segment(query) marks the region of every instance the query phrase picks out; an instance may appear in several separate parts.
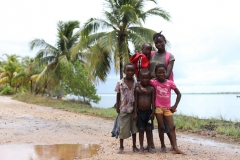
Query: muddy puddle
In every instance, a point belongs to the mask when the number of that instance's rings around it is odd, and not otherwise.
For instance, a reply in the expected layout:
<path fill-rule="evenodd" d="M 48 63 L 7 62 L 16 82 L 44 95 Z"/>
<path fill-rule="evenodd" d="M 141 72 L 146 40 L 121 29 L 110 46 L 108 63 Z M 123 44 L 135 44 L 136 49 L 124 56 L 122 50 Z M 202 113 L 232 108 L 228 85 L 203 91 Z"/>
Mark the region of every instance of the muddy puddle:
<path fill-rule="evenodd" d="M 57 144 L 53 145 L 1 145 L 0 148 L 0 160 L 14 160 L 18 159 L 19 160 L 77 160 L 85 158 L 89 158 L 95 155 L 96 155 L 100 148 L 100 146 L 99 145 L 91 144 Z"/>

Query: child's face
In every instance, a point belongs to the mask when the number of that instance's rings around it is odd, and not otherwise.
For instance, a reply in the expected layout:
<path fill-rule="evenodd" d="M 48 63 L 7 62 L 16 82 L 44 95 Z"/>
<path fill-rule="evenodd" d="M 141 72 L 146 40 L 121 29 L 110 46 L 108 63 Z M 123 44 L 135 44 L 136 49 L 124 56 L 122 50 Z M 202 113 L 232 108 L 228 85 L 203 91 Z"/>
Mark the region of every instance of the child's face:
<path fill-rule="evenodd" d="M 164 81 L 165 80 L 166 72 L 165 68 L 161 67 L 159 67 L 156 71 L 155 76 L 156 74 L 156 78 L 160 81 Z"/>
<path fill-rule="evenodd" d="M 126 78 L 132 78 L 135 73 L 135 66 L 133 65 L 127 65 L 124 70 L 125 75 L 126 73 Z"/>
<path fill-rule="evenodd" d="M 140 83 L 143 85 L 148 85 L 151 78 L 151 74 L 149 73 L 140 73 Z"/>
<path fill-rule="evenodd" d="M 142 53 L 148 57 L 150 54 L 152 50 L 152 46 L 149 44 L 145 44 L 142 49 Z"/>
<path fill-rule="evenodd" d="M 159 37 L 154 40 L 155 46 L 158 50 L 165 50 L 165 40 L 161 37 Z"/>

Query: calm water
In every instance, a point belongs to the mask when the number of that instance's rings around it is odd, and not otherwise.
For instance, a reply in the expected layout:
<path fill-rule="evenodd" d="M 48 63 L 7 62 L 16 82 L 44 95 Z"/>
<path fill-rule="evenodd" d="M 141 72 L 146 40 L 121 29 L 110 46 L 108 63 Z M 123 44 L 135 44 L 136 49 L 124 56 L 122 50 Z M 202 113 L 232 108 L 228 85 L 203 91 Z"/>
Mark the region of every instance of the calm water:
<path fill-rule="evenodd" d="M 197 116 L 200 118 L 222 118 L 228 120 L 236 121 L 240 122 L 240 99 L 239 97 L 238 99 L 236 94 L 182 94 L 182 96 L 181 100 L 177 109 L 177 113 L 181 113 L 185 115 L 193 116 Z M 92 103 L 92 106 L 95 107 L 104 108 L 108 108 L 113 107 L 116 101 L 116 94 L 99 94 L 100 97 L 101 95 L 101 101 L 97 104 Z M 172 104 L 175 102 L 176 96 L 175 94 L 172 94 Z"/>

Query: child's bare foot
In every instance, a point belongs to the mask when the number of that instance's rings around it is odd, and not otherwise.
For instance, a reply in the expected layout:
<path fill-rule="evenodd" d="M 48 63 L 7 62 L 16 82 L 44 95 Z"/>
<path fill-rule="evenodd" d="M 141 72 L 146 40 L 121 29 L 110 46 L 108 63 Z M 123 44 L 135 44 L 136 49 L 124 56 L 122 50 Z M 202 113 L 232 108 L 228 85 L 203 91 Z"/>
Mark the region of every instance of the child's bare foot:
<path fill-rule="evenodd" d="M 139 152 L 140 150 L 135 146 L 132 147 L 133 151 L 134 152 Z"/>
<path fill-rule="evenodd" d="M 150 147 L 153 149 L 155 149 L 155 146 L 153 145 Z M 148 149 L 147 145 L 145 148 L 144 146 L 144 150 L 148 150 Z"/>
<path fill-rule="evenodd" d="M 141 154 L 145 153 L 144 152 L 144 147 L 140 147 L 139 152 Z"/>
<path fill-rule="evenodd" d="M 172 151 L 173 154 L 181 154 L 185 155 L 187 154 L 177 148 L 173 148 Z"/>
<path fill-rule="evenodd" d="M 167 152 L 166 147 L 167 146 L 161 146 L 161 152 L 166 153 Z"/>
<path fill-rule="evenodd" d="M 151 146 L 152 149 L 155 149 L 155 145 L 153 143 Z"/>
<path fill-rule="evenodd" d="M 124 152 L 124 148 L 119 148 L 118 154 L 123 154 Z"/>
<path fill-rule="evenodd" d="M 152 153 L 152 154 L 156 152 L 152 147 L 149 147 L 148 150 L 148 152 Z"/>

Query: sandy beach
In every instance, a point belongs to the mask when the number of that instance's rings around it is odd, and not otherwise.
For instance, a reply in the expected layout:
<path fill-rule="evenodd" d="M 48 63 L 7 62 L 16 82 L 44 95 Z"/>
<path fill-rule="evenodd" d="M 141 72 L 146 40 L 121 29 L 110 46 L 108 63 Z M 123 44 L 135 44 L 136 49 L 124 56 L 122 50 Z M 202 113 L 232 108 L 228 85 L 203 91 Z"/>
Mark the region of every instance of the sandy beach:
<path fill-rule="evenodd" d="M 179 148 L 188 155 L 179 155 L 173 154 L 169 151 L 170 147 L 168 140 L 166 136 L 167 153 L 160 152 L 160 144 L 156 128 L 153 132 L 156 149 L 156 153 L 153 154 L 146 152 L 142 154 L 132 152 L 132 142 L 131 138 L 124 141 L 125 153 L 123 154 L 117 154 L 119 146 L 119 139 L 110 136 L 114 121 L 102 118 L 80 114 L 73 113 L 61 110 L 54 109 L 47 107 L 24 103 L 14 100 L 10 97 L 0 96 L 0 146 L 9 145 L 21 145 L 25 144 L 34 145 L 68 144 L 96 144 L 100 146 L 98 153 L 89 159 L 132 159 L 169 159 L 167 160 L 176 159 L 180 160 L 183 159 L 194 160 L 207 159 L 211 160 L 215 159 L 217 160 L 224 159 L 233 160 L 240 159 L 240 144 L 224 141 L 220 141 L 209 139 L 196 135 L 184 134 L 177 131 L 177 140 Z M 139 143 L 137 139 L 137 144 L 139 147 Z"/>

